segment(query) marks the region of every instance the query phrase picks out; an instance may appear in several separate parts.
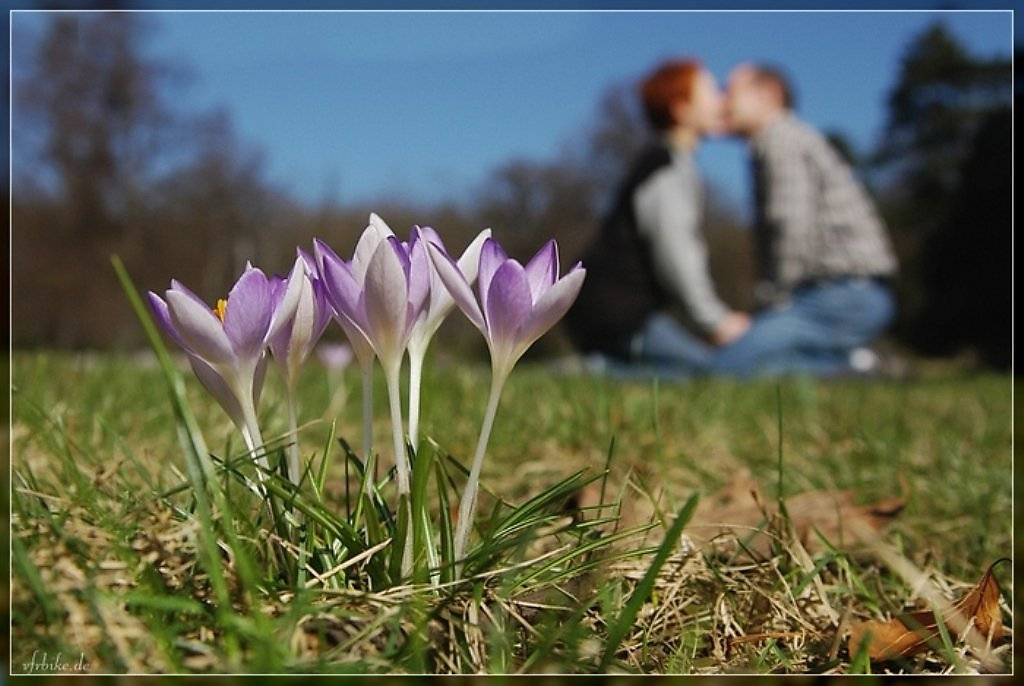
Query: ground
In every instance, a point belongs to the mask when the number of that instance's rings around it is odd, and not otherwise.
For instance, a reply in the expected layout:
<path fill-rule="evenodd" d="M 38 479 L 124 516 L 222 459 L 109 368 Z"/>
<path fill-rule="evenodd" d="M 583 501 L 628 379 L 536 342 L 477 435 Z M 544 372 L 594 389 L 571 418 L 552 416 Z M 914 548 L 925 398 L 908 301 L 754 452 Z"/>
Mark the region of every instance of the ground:
<path fill-rule="evenodd" d="M 1012 382 L 1005 376 L 923 365 L 916 379 L 899 383 L 795 379 L 753 382 L 630 383 L 558 373 L 544 363 L 524 364 L 512 374 L 501 403 L 483 471 L 479 536 L 501 549 L 471 584 L 430 589 L 430 583 L 374 587 L 374 553 L 328 580 L 307 573 L 302 587 L 281 571 L 288 550 L 235 488 L 228 497 L 239 509 L 227 535 L 224 514 L 214 507 L 217 571 L 204 556 L 202 522 L 162 372 L 149 355 L 23 353 L 12 357 L 12 671 L 175 672 L 207 671 L 526 672 L 799 673 L 1001 671 L 952 635 L 914 657 L 877 664 L 850 653 L 844 635 L 852 621 L 884 620 L 922 603 L 921 596 L 878 550 L 849 550 L 793 535 L 792 518 L 774 517 L 760 523 L 778 544 L 750 556 L 705 546 L 693 525 L 665 546 L 666 533 L 695 494 L 705 502 L 743 475 L 757 485 L 767 505 L 812 492 L 850 491 L 854 504 L 903 499 L 905 505 L 877 542 L 924 573 L 931 586 L 950 601 L 962 596 L 996 559 L 1012 556 Z M 422 430 L 438 464 L 469 464 L 490 379 L 485 366 L 456 364 L 440 353 L 426 371 Z M 302 452 L 319 464 L 332 429 L 354 447 L 361 441 L 359 376 L 353 369 L 336 378 L 311 362 L 299 386 Z M 243 450 L 231 424 L 182 365 L 183 388 L 211 453 L 220 458 Z M 348 518 L 353 495 L 340 445 L 332 441 L 319 506 Z M 271 371 L 260 411 L 268 442 L 287 428 L 280 384 Z M 384 462 L 391 460 L 386 395 L 377 379 L 375 441 Z M 1007 563 L 994 568 L 1002 587 L 1002 619 L 1010 626 L 1011 570 Z M 1006 669 L 1008 636 L 995 650 Z M 524 532 L 510 526 L 519 507 Z"/>

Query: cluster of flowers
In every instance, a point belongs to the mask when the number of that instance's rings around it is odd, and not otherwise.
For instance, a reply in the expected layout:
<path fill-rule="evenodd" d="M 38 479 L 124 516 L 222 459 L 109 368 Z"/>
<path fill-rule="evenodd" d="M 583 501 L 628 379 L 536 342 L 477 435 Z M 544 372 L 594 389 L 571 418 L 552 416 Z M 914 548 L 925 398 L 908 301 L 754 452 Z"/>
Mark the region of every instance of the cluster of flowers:
<path fill-rule="evenodd" d="M 393 433 L 396 483 L 400 503 L 410 495 L 410 469 L 405 440 L 417 446 L 421 370 L 430 341 L 449 312 L 457 306 L 484 336 L 490 351 L 492 374 L 491 389 L 476 451 L 460 506 L 454 541 L 455 558 L 460 561 L 466 552 L 483 458 L 504 383 L 523 353 L 561 318 L 577 296 L 586 272 L 580 263 L 561 276 L 556 242 L 550 240 L 524 265 L 509 257 L 487 230 L 482 231 L 456 260 L 449 254 L 435 229 L 414 226 L 408 241 L 400 241 L 381 218 L 372 214 L 350 260 L 344 260 L 323 241 L 315 240 L 312 254 L 301 248 L 288 276 L 268 276 L 250 263 L 226 296 L 212 307 L 177 280 L 162 297 L 150 291 L 148 298 L 159 322 L 175 342 L 184 350 L 198 379 L 230 416 L 262 474 L 268 468 L 256 415 L 269 352 L 281 370 L 288 391 L 291 426 L 295 430 L 295 394 L 298 371 L 333 318 L 343 328 L 364 376 L 364 451 L 368 469 L 372 465 L 371 384 L 375 359 L 382 367 L 388 391 Z M 408 433 L 402 424 L 399 381 L 404 356 L 410 359 Z M 287 474 L 297 485 L 303 473 L 296 442 L 291 443 Z M 411 540 L 408 536 L 402 572 L 409 573 Z"/>

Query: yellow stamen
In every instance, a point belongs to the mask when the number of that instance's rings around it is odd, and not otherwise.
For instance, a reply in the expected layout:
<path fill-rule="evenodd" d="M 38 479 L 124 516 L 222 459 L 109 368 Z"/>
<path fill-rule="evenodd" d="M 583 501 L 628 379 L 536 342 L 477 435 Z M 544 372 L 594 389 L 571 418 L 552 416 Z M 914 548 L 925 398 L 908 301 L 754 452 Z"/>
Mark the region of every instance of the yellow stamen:
<path fill-rule="evenodd" d="M 225 317 L 227 304 L 227 300 L 223 299 L 218 299 L 216 306 L 213 310 L 213 313 L 223 322 Z"/>

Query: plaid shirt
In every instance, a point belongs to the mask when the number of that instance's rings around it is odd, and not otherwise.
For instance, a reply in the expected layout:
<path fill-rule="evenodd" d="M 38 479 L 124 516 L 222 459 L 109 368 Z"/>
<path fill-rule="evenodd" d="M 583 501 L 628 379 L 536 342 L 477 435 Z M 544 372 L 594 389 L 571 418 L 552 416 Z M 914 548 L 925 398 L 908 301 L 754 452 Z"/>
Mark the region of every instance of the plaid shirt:
<path fill-rule="evenodd" d="M 758 300 L 765 304 L 783 301 L 802 282 L 849 276 L 889 276 L 895 273 L 897 264 L 885 227 L 872 202 L 848 166 L 820 133 L 791 114 L 787 114 L 774 122 L 752 140 L 756 213 L 755 237 L 759 271 Z"/>

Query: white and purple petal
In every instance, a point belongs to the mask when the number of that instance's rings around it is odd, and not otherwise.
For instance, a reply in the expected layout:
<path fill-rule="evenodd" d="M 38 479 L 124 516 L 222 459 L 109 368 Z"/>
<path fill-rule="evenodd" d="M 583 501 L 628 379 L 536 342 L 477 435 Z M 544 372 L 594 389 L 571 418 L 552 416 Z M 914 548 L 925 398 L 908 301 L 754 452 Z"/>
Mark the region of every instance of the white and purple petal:
<path fill-rule="evenodd" d="M 178 289 L 171 289 L 166 292 L 166 301 L 171 323 L 187 350 L 203 358 L 212 364 L 229 364 L 237 361 L 237 354 L 225 331 L 221 321 L 205 303 L 197 302 L 193 296 Z"/>
<path fill-rule="evenodd" d="M 552 286 L 558 279 L 558 253 L 557 246 L 554 240 L 549 240 L 534 256 L 525 266 L 526 273 L 529 281 L 532 299 L 535 303 L 542 293 Z"/>
<path fill-rule="evenodd" d="M 539 300 L 534 303 L 530 314 L 523 323 L 518 335 L 519 341 L 528 347 L 550 329 L 563 317 L 577 297 L 586 274 L 586 270 L 577 266 L 570 271 L 542 294 Z"/>
<path fill-rule="evenodd" d="M 484 304 L 484 310 L 488 334 L 495 347 L 511 348 L 515 345 L 520 327 L 532 312 L 532 303 L 529 286 L 524 268 L 515 260 L 508 260 L 496 270 L 491 282 L 487 300 Z"/>
<path fill-rule="evenodd" d="M 427 247 L 430 257 L 439 277 L 458 306 L 474 326 L 486 336 L 487 332 L 487 325 L 480 307 L 469 283 L 463 273 L 449 255 L 436 245 L 430 243 Z"/>
<path fill-rule="evenodd" d="M 292 319 L 298 304 L 303 282 L 303 278 L 306 273 L 306 265 L 301 256 L 297 256 L 289 275 L 285 280 L 286 288 L 279 298 L 271 298 L 275 301 L 271 311 L 271 321 L 264 335 L 264 344 Z"/>
<path fill-rule="evenodd" d="M 194 373 L 202 385 L 214 398 L 224 410 L 235 425 L 241 428 L 246 425 L 245 413 L 240 402 L 238 389 L 229 384 L 218 370 L 203 359 L 191 353 L 186 353 Z"/>
<path fill-rule="evenodd" d="M 483 243 L 480 254 L 478 276 L 478 289 L 481 304 L 486 303 L 488 298 L 487 292 L 495 273 L 503 264 L 509 260 L 508 256 L 498 243 L 492 238 L 487 238 Z"/>
<path fill-rule="evenodd" d="M 157 321 L 176 344 L 183 348 L 188 348 L 180 337 L 171 319 L 167 304 L 162 298 L 154 292 L 150 291 L 147 296 Z"/>
<path fill-rule="evenodd" d="M 266 344 L 268 331 L 272 322 L 274 307 L 273 288 L 264 273 L 256 268 L 248 267 L 229 292 L 223 322 L 223 330 L 229 340 L 236 355 L 240 358 L 254 358 L 262 352 Z"/>
<path fill-rule="evenodd" d="M 368 337 L 383 365 L 387 368 L 401 361 L 405 345 L 404 334 L 409 323 L 408 272 L 408 256 L 397 239 L 391 237 L 379 244 L 367 268 L 364 292 L 364 298 Z"/>

